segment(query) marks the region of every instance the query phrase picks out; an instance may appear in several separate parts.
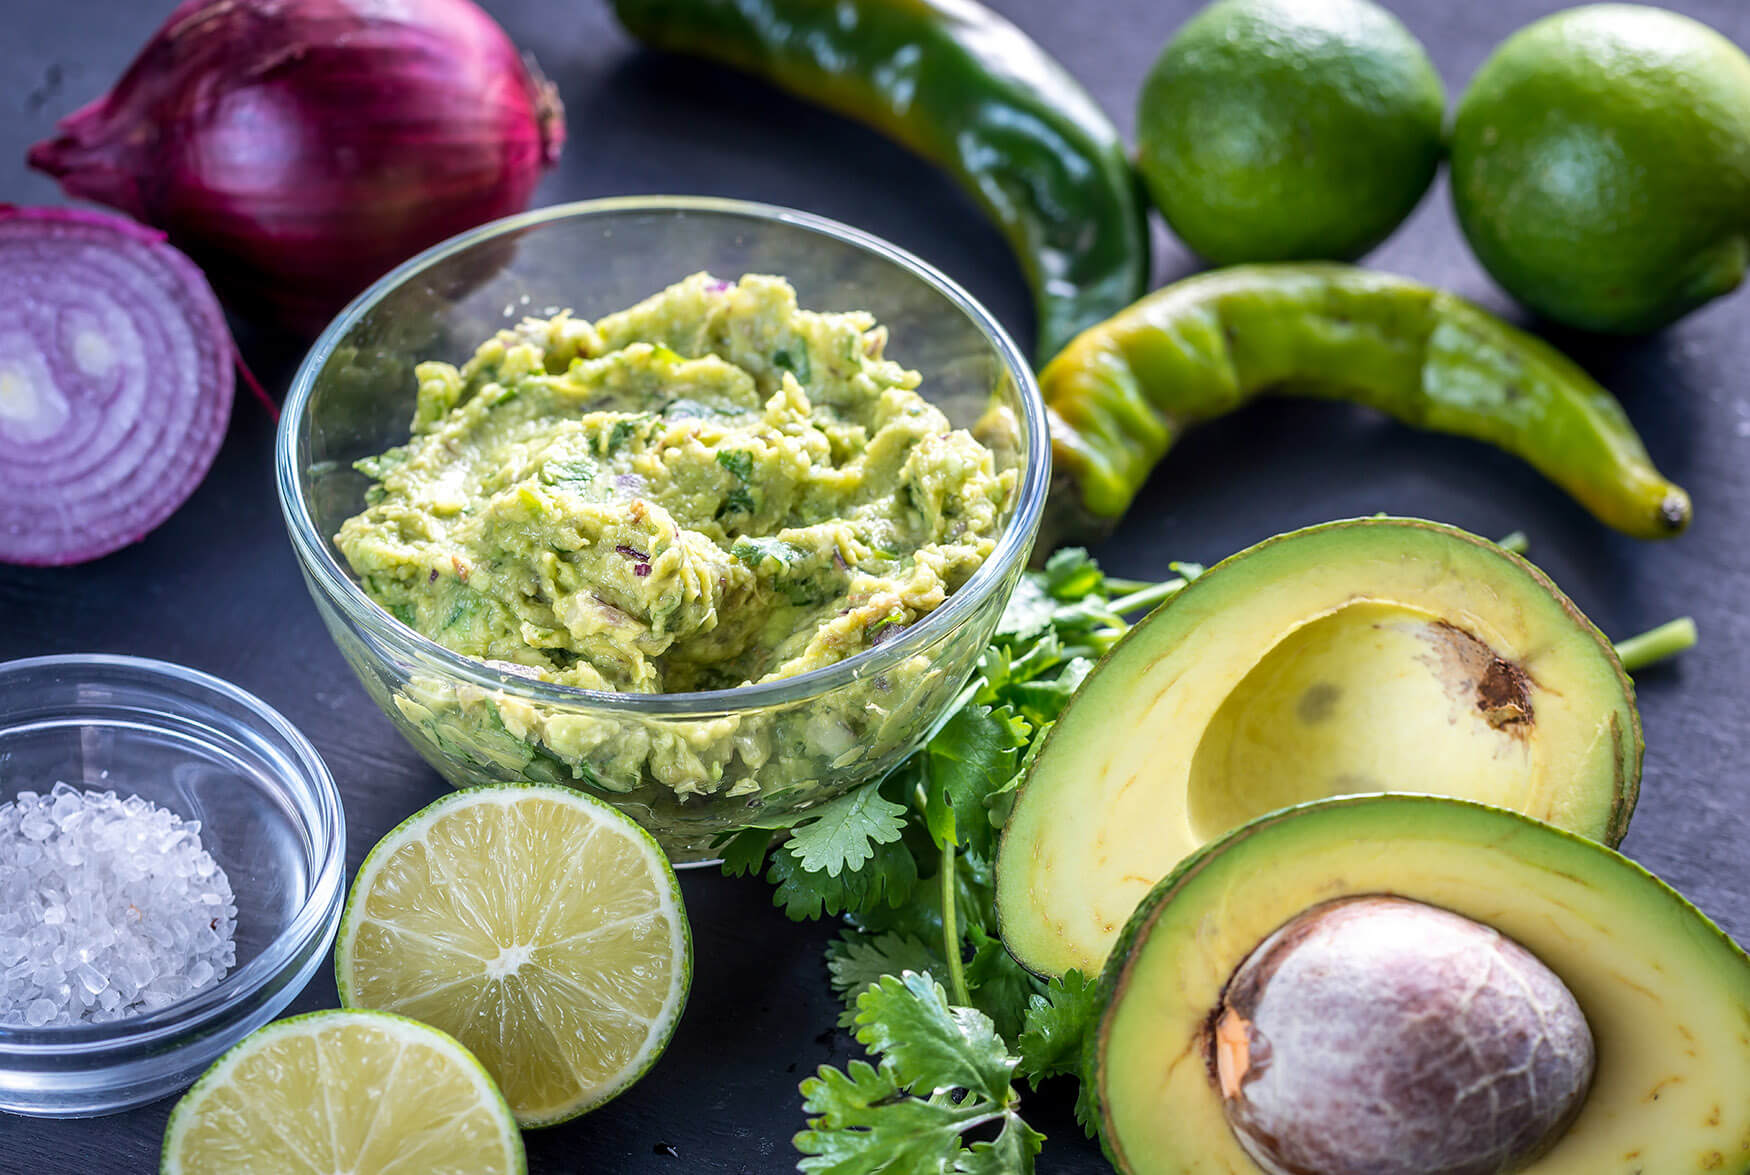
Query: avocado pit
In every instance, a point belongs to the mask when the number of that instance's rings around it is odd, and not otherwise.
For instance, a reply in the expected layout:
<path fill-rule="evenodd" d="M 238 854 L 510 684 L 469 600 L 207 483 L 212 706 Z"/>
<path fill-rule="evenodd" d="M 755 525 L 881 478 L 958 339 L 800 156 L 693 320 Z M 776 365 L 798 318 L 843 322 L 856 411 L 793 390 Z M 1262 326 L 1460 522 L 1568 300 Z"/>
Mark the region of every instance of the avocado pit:
<path fill-rule="evenodd" d="M 1232 1133 L 1246 1153 L 1269 1175 L 1511 1175 L 1549 1149 L 1577 1116 L 1589 1090 L 1595 1063 L 1593 1038 L 1583 1012 L 1561 979 L 1523 946 L 1482 924 L 1434 906 L 1391 896 L 1367 895 L 1322 903 L 1294 917 L 1266 938 L 1235 970 L 1210 1018 L 1205 1043 L 1209 1068 Z"/>

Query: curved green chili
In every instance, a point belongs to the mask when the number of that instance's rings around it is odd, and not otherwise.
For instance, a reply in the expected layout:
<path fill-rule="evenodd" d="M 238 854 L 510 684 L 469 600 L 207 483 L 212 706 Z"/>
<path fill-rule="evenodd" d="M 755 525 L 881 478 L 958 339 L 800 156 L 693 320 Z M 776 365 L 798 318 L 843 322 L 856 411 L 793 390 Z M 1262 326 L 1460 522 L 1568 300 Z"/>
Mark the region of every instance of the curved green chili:
<path fill-rule="evenodd" d="M 700 56 L 748 71 L 810 101 L 870 125 L 953 174 L 1002 229 L 1026 273 L 1035 298 L 1040 363 L 1084 329 L 1120 311 L 1147 288 L 1150 243 L 1133 173 L 1119 133 L 1089 95 L 1055 60 L 1011 23 L 970 0 L 614 0 L 615 13 L 631 35 L 656 48 Z"/>
<path fill-rule="evenodd" d="M 1619 403 L 1564 354 L 1451 294 L 1400 278 L 1341 264 L 1244 265 L 1207 273 L 1164 287 L 1074 340 L 1041 374 L 1054 444 L 1056 538 L 1102 531 L 1117 521 L 1156 464 L 1187 426 L 1228 412 L 1261 392 L 1338 399 L 1369 406 L 1413 426 L 1487 441 L 1528 461 L 1602 521 L 1638 539 L 1668 537 L 1683 531 L 1692 516 L 1689 496 L 1657 471 Z"/>

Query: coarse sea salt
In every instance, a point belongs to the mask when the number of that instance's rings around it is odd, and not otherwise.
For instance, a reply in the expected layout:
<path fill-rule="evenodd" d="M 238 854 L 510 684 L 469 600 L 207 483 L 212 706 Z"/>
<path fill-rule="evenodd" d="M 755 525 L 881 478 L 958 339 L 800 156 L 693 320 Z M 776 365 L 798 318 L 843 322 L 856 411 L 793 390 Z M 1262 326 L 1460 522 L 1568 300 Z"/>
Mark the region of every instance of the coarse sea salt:
<path fill-rule="evenodd" d="M 199 825 L 136 795 L 119 800 L 114 791 L 84 791 L 59 782 L 47 795 L 25 790 L 0 806 L 0 1025 L 37 1027 L 113 1021 L 167 1005 L 219 980 L 235 965 L 235 902 L 227 876 L 202 845 Z"/>

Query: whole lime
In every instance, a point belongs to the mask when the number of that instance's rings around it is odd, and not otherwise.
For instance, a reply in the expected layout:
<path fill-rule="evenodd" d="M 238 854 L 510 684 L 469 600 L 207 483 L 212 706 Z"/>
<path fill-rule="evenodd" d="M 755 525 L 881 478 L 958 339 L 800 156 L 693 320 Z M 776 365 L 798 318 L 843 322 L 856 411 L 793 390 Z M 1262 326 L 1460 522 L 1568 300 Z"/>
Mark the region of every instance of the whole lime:
<path fill-rule="evenodd" d="M 1635 5 L 1608 4 L 1569 9 L 1536 22 L 1505 41 L 1479 70 L 1458 106 L 1451 150 L 1453 195 L 1460 226 L 1482 264 L 1513 297 L 1551 319 L 1584 329 L 1623 333 L 1654 330 L 1738 286 L 1750 261 L 1750 60 L 1731 42 L 1701 23 L 1665 10 Z"/>
<path fill-rule="evenodd" d="M 1424 48 L 1394 16 L 1367 0 L 1218 0 L 1193 16 L 1167 44 L 1145 81 L 1138 112 L 1138 166 L 1152 198 L 1174 231 L 1195 252 L 1216 264 L 1303 259 L 1353 260 L 1386 238 L 1414 208 L 1436 173 L 1443 148 L 1444 90 Z"/>

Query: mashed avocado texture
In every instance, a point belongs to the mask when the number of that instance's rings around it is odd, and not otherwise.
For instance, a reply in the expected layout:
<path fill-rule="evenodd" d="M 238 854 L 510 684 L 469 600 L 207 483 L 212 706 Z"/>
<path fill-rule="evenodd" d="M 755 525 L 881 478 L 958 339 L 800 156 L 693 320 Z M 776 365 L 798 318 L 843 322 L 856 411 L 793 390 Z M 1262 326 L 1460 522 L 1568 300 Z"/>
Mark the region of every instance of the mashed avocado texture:
<path fill-rule="evenodd" d="M 939 606 L 991 553 L 1014 478 L 995 473 L 992 453 L 918 394 L 919 376 L 882 356 L 885 334 L 867 314 L 800 311 L 787 281 L 750 275 L 732 286 L 699 273 L 632 308 L 591 324 L 562 315 L 499 334 L 463 366 L 421 364 L 413 441 L 362 464 L 376 480 L 366 511 L 343 524 L 337 542 L 373 599 L 422 634 L 464 655 L 509 663 L 543 680 L 598 690 L 661 692 L 718 689 L 806 672 L 871 647 Z"/>
<path fill-rule="evenodd" d="M 335 540 L 369 596 L 407 625 L 451 650 L 533 679 L 596 690 L 651 693 L 722 689 L 805 673 L 883 643 L 943 603 L 990 556 L 1015 494 L 1015 472 L 997 472 L 992 452 L 919 394 L 920 376 L 883 356 L 886 333 L 868 314 L 803 311 L 783 278 L 750 275 L 733 284 L 700 273 L 594 324 L 563 314 L 497 333 L 466 364 L 421 363 L 411 441 L 358 464 L 372 480 L 364 511 L 344 522 Z M 601 773 L 583 762 L 609 742 L 620 759 L 607 772 L 624 778 L 633 764 L 678 792 L 715 791 L 724 766 L 705 736 L 679 753 L 569 718 L 561 723 L 500 697 L 487 733 L 557 757 L 582 778 Z M 766 782 L 795 783 L 828 748 L 815 739 L 742 729 L 733 733 L 760 762 Z M 482 735 L 439 713 L 448 742 L 477 747 Z M 449 710 L 428 698 L 397 699 L 401 709 Z"/>

